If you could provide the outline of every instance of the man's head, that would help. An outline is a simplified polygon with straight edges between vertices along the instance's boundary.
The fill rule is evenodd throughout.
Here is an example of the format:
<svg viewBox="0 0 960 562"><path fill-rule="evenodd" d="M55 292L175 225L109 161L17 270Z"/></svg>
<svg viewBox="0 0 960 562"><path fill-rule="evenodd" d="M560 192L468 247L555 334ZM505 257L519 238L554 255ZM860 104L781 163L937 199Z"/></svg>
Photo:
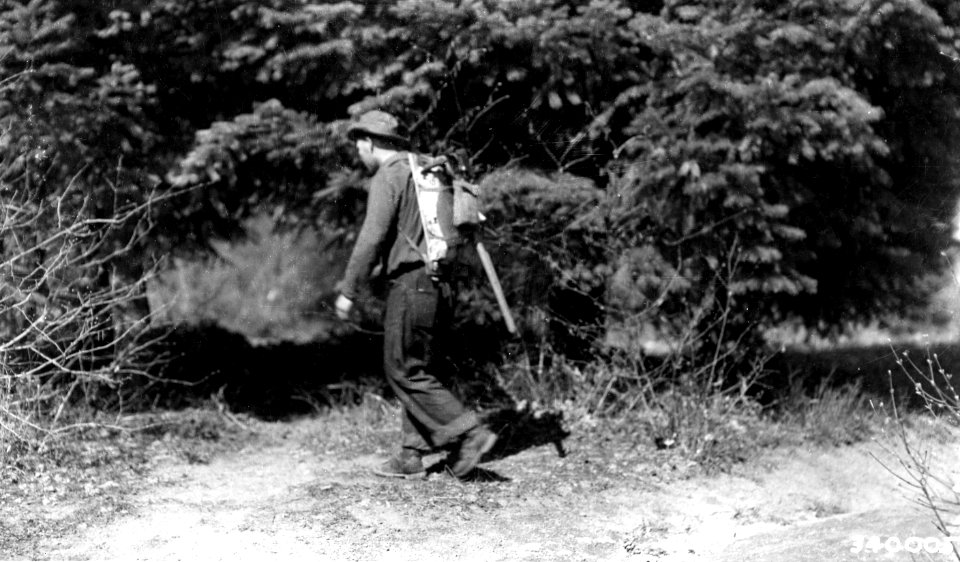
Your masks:
<svg viewBox="0 0 960 562"><path fill-rule="evenodd" d="M409 147L409 140L400 134L400 125L397 119L391 114L377 110L373 110L365 113L355 122L348 127L347 136L356 143L359 157L369 169L374 170L384 161L398 151L405 150Z"/></svg>

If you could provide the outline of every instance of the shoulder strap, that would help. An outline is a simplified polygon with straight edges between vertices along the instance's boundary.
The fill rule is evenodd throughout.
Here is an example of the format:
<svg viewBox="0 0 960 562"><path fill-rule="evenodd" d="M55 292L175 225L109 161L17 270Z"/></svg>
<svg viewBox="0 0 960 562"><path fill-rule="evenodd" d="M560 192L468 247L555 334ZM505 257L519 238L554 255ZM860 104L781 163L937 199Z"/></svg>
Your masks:
<svg viewBox="0 0 960 562"><path fill-rule="evenodd" d="M420 192L423 187L422 169L417 165L416 156L412 153L408 153L408 159L411 177L413 181L415 190L414 197L417 207L425 244L427 239L427 226L420 202ZM433 268L428 253L420 250L417 244L405 233L403 233L405 239L410 246L421 258L428 272L433 273Z"/></svg>
<svg viewBox="0 0 960 562"><path fill-rule="evenodd" d="M427 226L422 208L420 202L420 193L424 188L424 181L422 169L418 166L415 155L409 152L408 157L411 175L414 182L415 192L415 197L424 234L426 237L426 232Z"/></svg>

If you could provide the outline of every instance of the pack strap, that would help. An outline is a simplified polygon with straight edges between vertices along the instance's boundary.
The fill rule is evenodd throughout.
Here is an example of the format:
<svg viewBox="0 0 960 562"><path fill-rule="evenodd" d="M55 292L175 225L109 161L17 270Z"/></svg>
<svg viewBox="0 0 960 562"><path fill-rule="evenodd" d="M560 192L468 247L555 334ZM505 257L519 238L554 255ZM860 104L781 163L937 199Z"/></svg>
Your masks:
<svg viewBox="0 0 960 562"><path fill-rule="evenodd" d="M420 207L420 192L422 189L421 183L417 177L422 174L421 168L417 165L416 158L413 153L408 153L408 160L412 179L414 184L415 192L415 199L425 242L427 239L427 226L422 209ZM427 252L421 252L418 245L405 233L402 233L404 237L413 250L421 257L428 274L432 275L436 275L436 266L431 261Z"/></svg>
<svg viewBox="0 0 960 562"><path fill-rule="evenodd" d="M406 232L402 234L404 238L410 246L418 255L422 260L427 272L431 275L435 275L436 273L430 263L429 256L425 252L421 252L419 248Z"/></svg>

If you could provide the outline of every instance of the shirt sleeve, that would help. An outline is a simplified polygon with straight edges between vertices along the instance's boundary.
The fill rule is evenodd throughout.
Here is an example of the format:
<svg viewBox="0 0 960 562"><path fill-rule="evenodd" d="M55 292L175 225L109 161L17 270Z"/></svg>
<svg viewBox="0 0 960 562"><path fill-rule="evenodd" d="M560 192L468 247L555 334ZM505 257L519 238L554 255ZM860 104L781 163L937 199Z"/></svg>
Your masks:
<svg viewBox="0 0 960 562"><path fill-rule="evenodd" d="M371 180L367 201L366 215L350 258L342 281L337 284L337 291L351 300L356 297L358 286L367 282L380 254L381 249L387 237L397 211L397 191L395 181L391 181L393 174L376 173Z"/></svg>

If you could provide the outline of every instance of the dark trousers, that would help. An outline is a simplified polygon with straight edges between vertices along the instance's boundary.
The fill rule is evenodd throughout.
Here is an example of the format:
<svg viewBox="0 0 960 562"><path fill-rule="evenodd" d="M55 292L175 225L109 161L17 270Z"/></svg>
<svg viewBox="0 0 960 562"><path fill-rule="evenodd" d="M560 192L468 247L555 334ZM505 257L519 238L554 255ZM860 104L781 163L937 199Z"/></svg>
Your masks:
<svg viewBox="0 0 960 562"><path fill-rule="evenodd" d="M384 368L387 380L403 406L402 433L402 447L427 452L456 442L465 433L479 424L477 415L464 407L461 403L436 376L436 363L433 349L438 335L448 327L452 308L452 292L448 283L436 281L427 274L423 267L398 275L390 284L384 324Z"/></svg>

